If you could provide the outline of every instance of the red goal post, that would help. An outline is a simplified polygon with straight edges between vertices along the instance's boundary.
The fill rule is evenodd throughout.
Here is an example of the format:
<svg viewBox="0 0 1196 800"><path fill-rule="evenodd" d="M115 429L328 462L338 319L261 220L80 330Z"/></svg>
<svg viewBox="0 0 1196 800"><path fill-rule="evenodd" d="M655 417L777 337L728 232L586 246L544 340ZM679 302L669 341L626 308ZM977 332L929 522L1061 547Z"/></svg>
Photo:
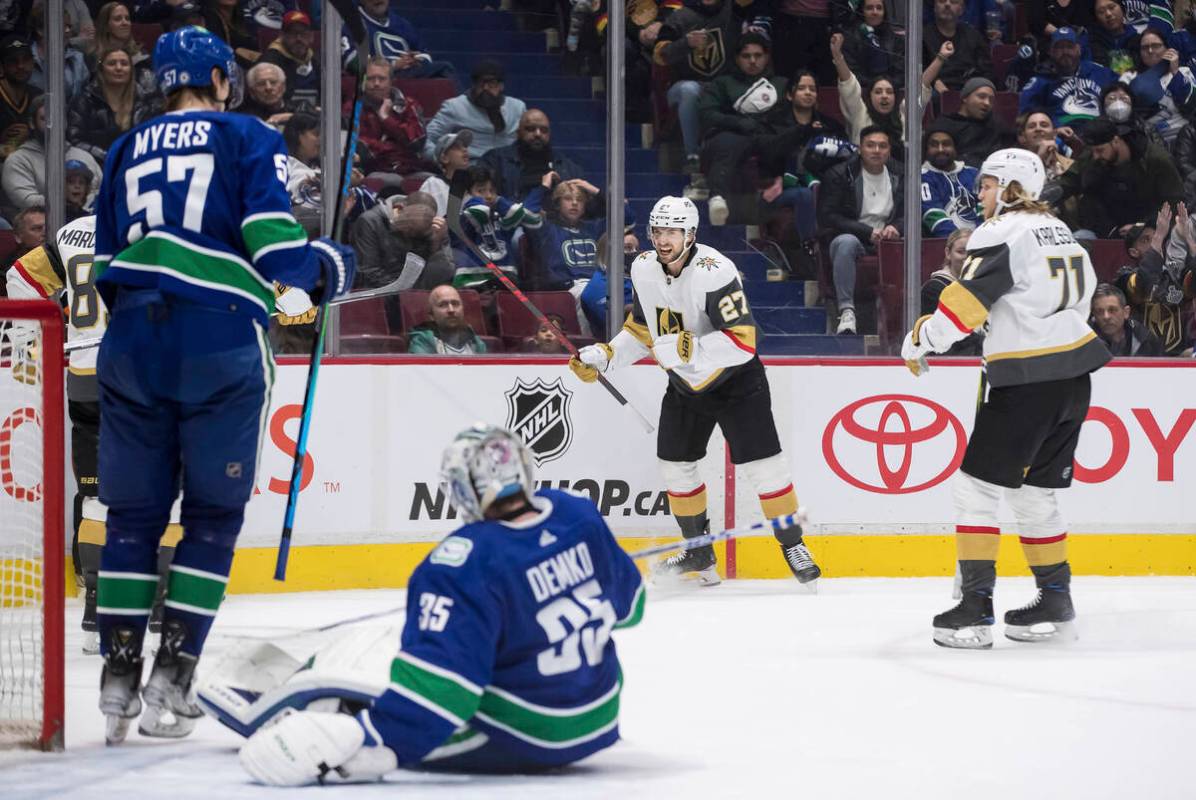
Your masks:
<svg viewBox="0 0 1196 800"><path fill-rule="evenodd" d="M64 739L64 603L65 597L64 398L64 321L61 306L49 300L0 300L0 748L30 746L48 750L62 750Z"/></svg>

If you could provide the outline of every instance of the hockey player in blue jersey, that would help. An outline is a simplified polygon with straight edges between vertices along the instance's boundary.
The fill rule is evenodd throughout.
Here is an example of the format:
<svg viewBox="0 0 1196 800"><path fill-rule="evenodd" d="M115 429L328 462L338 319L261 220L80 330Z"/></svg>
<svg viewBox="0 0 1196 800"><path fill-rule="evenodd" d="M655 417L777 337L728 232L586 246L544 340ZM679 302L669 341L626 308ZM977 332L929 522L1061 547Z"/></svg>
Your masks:
<svg viewBox="0 0 1196 800"><path fill-rule="evenodd" d="M623 677L610 632L637 623L643 614L644 586L634 562L621 550L593 502L565 492L546 489L533 493L532 458L517 435L500 428L477 424L459 434L444 454L442 473L458 514L466 524L439 544L412 574L400 650L391 664L388 689L356 715L301 710L283 717L277 724L259 728L241 750L241 764L259 782L282 786L341 780L374 780L397 766L459 772L530 773L572 763L609 746L618 739L618 713Z"/></svg>
<svg viewBox="0 0 1196 800"><path fill-rule="evenodd" d="M341 294L353 283L354 252L325 238L310 243L291 214L287 190L287 154L281 135L252 117L222 111L239 86L232 49L203 28L186 27L159 38L153 58L159 88L166 97L168 113L136 126L111 145L96 209L95 283L112 315L97 361L101 423L99 454L100 498L109 508L98 582L98 623L104 660L100 700L109 744L123 740L131 720L139 715L143 735L177 737L188 734L201 714L189 695L195 667L224 593L245 506L251 495L275 368L266 335L278 283L313 291L319 300ZM148 682L141 688L143 638L157 580L156 549L181 483L183 535L171 566L160 644Z"/></svg>

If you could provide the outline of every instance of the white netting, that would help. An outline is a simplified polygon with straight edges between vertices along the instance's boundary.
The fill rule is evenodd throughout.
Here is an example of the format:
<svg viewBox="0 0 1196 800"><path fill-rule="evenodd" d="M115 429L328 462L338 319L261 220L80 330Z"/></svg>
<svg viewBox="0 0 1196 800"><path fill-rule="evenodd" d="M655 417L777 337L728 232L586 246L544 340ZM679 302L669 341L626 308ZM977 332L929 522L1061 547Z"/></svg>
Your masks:
<svg viewBox="0 0 1196 800"><path fill-rule="evenodd" d="M37 367L41 354L41 327L35 323L0 321L0 747L36 743L42 731L45 654L43 623L44 594L44 533L42 497L43 451L41 421L44 413L42 385ZM61 571L62 563L50 566Z"/></svg>

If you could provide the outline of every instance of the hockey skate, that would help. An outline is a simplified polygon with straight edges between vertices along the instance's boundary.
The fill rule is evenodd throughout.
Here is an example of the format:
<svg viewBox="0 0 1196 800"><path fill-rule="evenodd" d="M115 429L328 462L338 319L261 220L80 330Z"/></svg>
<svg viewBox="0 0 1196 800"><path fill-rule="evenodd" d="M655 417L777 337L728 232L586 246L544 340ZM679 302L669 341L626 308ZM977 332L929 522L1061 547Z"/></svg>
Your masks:
<svg viewBox="0 0 1196 800"><path fill-rule="evenodd" d="M780 545L782 554L795 578L811 593L817 593L817 579L821 576L821 571L804 543L800 541L790 545Z"/></svg>
<svg viewBox="0 0 1196 800"><path fill-rule="evenodd" d="M1011 640L1023 642L1063 642L1076 640L1079 636L1074 622L1075 614L1069 591L1064 590L1040 589L1032 602L1021 608L1006 612L1004 619L1006 625L1005 636Z"/></svg>
<svg viewBox="0 0 1196 800"><path fill-rule="evenodd" d="M140 735L158 738L181 738L189 735L202 715L202 711L194 701L192 689L197 658L181 651L181 646L186 637L186 629L179 621L173 620L164 625L161 645L157 653L151 674L142 692L145 708L138 726Z"/></svg>
<svg viewBox="0 0 1196 800"><path fill-rule="evenodd" d="M93 655L100 653L96 606L96 587L85 588L85 604L84 613L81 625L84 635L81 649L84 654Z"/></svg>
<svg viewBox="0 0 1196 800"><path fill-rule="evenodd" d="M112 631L110 645L101 676L100 710L105 716L105 741L108 746L119 744L126 738L130 722L142 712L142 705L139 694L143 662L140 656L140 638L132 629L118 628Z"/></svg>
<svg viewBox="0 0 1196 800"><path fill-rule="evenodd" d="M721 578L718 573L716 560L713 549L710 545L686 550L663 560L653 570L654 577L670 580L695 581L699 586L715 586L721 583Z"/></svg>
<svg viewBox="0 0 1196 800"><path fill-rule="evenodd" d="M933 622L933 637L936 644L946 647L962 649L992 649L992 628L994 621L991 595L968 592L955 607L934 617Z"/></svg>

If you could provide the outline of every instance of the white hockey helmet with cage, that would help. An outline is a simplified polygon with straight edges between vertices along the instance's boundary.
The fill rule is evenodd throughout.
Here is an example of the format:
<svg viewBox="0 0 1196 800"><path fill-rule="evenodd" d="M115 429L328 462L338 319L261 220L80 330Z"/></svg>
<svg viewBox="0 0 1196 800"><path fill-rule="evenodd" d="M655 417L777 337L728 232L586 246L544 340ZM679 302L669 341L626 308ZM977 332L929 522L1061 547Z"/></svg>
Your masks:
<svg viewBox="0 0 1196 800"><path fill-rule="evenodd" d="M676 228L684 230L687 235L691 235L696 239L699 222L699 215L696 205L686 197L666 196L658 200L649 215L648 224L650 234L653 228Z"/></svg>
<svg viewBox="0 0 1196 800"><path fill-rule="evenodd" d="M979 178L991 176L997 179L1000 189L997 206L998 213L1005 205L1001 199L1004 189L1014 182L1018 183L1024 193L1029 199L1037 200L1043 190L1046 178L1042 161L1035 153L1017 148L1009 148L996 151L985 159L979 171Z"/></svg>
<svg viewBox="0 0 1196 800"><path fill-rule="evenodd" d="M469 523L483 519L488 508L495 502L521 492L530 499L534 491L532 455L517 434L498 426L476 423L457 435L442 456L441 477L447 488L453 505L464 522Z"/></svg>

